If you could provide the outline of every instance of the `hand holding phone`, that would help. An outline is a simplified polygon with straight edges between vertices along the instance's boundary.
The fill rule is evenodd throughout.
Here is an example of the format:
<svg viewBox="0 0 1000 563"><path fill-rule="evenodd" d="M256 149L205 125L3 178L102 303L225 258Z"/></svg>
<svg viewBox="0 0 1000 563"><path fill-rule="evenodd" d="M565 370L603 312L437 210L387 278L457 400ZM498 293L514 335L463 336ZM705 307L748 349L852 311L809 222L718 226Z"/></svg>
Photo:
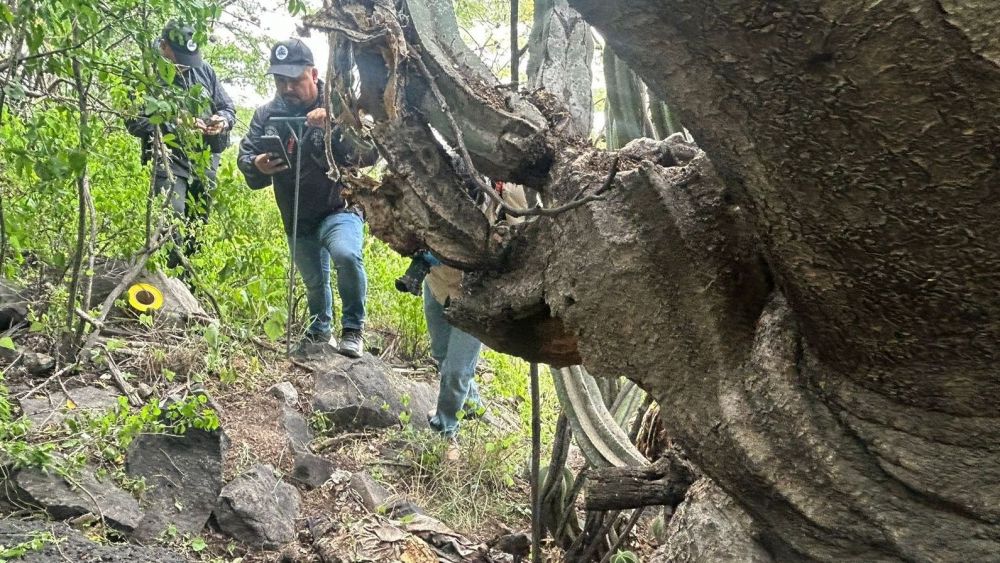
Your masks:
<svg viewBox="0 0 1000 563"><path fill-rule="evenodd" d="M253 161L256 168L262 173L269 176L288 170L289 167L285 161L285 160L280 157L276 157L268 153L257 154Z"/></svg>
<svg viewBox="0 0 1000 563"><path fill-rule="evenodd" d="M284 143L280 137L276 135L262 135L258 144L260 152L268 154L275 158L280 158L286 163L290 161L286 152Z"/></svg>

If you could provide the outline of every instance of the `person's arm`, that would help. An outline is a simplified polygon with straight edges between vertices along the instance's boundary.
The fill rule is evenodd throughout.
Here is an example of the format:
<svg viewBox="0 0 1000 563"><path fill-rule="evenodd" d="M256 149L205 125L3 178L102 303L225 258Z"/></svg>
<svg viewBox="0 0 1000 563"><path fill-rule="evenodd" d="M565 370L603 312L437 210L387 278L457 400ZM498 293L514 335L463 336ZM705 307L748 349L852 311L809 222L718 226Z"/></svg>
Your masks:
<svg viewBox="0 0 1000 563"><path fill-rule="evenodd" d="M257 166L255 161L264 151L259 148L260 137L264 135L264 126L266 119L265 113L259 107L254 113L248 132L240 142L237 164L239 169L243 174L248 186L252 189L261 189L269 186L273 183L271 176L262 172Z"/></svg>
<svg viewBox="0 0 1000 563"><path fill-rule="evenodd" d="M124 120L126 129L131 135L144 139L151 137L155 131L155 127L150 122L147 116L143 114L138 115L133 117L129 117ZM135 99L135 95L133 94L133 100Z"/></svg>
<svg viewBox="0 0 1000 563"><path fill-rule="evenodd" d="M207 67L212 84L212 106L213 114L217 115L225 119L226 125L222 131L230 131L235 124L236 118L236 111L234 103L219 80L215 72L211 67Z"/></svg>

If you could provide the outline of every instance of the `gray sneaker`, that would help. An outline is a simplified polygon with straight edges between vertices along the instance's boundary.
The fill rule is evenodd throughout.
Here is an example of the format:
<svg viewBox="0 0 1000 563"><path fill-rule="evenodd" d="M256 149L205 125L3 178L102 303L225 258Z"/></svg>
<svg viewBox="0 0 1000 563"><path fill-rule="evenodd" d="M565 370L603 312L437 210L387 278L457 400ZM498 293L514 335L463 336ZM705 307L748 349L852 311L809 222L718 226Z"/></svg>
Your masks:
<svg viewBox="0 0 1000 563"><path fill-rule="evenodd" d="M360 358L364 349L363 344L363 336L361 330L355 329L345 329L342 332L340 341L339 352L347 357L356 358Z"/></svg>

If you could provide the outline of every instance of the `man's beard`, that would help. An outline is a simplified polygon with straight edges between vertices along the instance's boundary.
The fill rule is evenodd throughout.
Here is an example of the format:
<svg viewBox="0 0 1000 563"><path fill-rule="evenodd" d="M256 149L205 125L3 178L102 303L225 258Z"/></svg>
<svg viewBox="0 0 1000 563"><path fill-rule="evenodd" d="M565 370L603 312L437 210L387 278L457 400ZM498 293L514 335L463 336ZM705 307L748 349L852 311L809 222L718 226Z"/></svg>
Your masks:
<svg viewBox="0 0 1000 563"><path fill-rule="evenodd" d="M296 97L282 96L282 98L286 105L291 109L299 110L304 108L305 104L300 98Z"/></svg>

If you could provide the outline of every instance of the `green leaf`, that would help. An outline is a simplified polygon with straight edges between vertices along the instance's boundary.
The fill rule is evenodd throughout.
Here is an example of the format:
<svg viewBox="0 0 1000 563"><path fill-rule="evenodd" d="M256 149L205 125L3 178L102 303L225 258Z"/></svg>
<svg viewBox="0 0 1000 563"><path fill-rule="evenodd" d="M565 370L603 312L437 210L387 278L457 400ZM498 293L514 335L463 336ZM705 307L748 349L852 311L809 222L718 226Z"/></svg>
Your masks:
<svg viewBox="0 0 1000 563"><path fill-rule="evenodd" d="M0 348L12 350L16 350L15 344L10 336L0 337Z"/></svg>
<svg viewBox="0 0 1000 563"><path fill-rule="evenodd" d="M273 318L266 320L264 326L264 330L266 334L271 341L276 341L283 335L285 328L282 323Z"/></svg>
<svg viewBox="0 0 1000 563"><path fill-rule="evenodd" d="M69 153L68 158L71 170L78 172L83 170L87 163L87 153L81 150L75 150Z"/></svg>
<svg viewBox="0 0 1000 563"><path fill-rule="evenodd" d="M196 537L191 540L190 545L191 550L197 553L202 551L207 548L207 543L202 537Z"/></svg>

